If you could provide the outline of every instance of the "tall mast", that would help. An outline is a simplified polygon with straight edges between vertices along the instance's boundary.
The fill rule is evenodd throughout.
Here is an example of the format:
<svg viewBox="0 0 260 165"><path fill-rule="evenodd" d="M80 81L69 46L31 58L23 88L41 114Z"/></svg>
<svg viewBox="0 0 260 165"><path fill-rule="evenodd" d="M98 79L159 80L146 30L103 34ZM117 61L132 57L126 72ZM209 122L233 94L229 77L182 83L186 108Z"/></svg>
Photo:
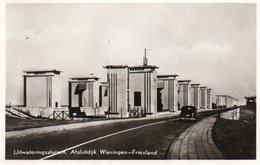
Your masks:
<svg viewBox="0 0 260 165"><path fill-rule="evenodd" d="M143 64L143 66L147 66L148 64L148 58L146 56L146 52L147 54L146 49L145 47L144 51Z"/></svg>

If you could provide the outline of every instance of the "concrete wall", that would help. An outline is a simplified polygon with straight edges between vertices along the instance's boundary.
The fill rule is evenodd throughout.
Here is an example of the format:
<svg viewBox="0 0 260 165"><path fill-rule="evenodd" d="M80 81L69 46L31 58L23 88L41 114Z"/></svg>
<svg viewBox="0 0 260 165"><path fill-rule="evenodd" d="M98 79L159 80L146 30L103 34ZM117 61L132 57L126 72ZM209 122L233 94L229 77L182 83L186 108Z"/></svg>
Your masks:
<svg viewBox="0 0 260 165"><path fill-rule="evenodd" d="M129 116L128 109L128 96L127 91L128 83L127 85L128 75L128 68L114 68L116 69L111 68L109 70L108 68L108 73L109 93L109 101L110 113L118 114L117 118L118 117L127 117Z"/></svg>
<svg viewBox="0 0 260 165"><path fill-rule="evenodd" d="M220 117L225 119L234 120L239 120L240 118L240 108L239 108L226 112L220 114Z"/></svg>
<svg viewBox="0 0 260 165"><path fill-rule="evenodd" d="M155 70L152 74L151 72L151 91L152 89L151 94L151 113L155 115L157 114L157 73Z"/></svg>
<svg viewBox="0 0 260 165"><path fill-rule="evenodd" d="M71 83L71 106L74 107L79 107L79 96L75 94L75 90L78 84L79 83Z"/></svg>
<svg viewBox="0 0 260 165"><path fill-rule="evenodd" d="M178 88L179 88L177 80L177 78L174 82L174 89L175 87L174 92L174 110L178 110Z"/></svg>
<svg viewBox="0 0 260 165"><path fill-rule="evenodd" d="M212 91L211 90L207 90L207 108L212 109Z"/></svg>
<svg viewBox="0 0 260 165"><path fill-rule="evenodd" d="M82 107L94 107L95 105L94 93L98 91L94 91L94 83L92 82L87 82L86 85L86 91L85 89L82 93Z"/></svg>
<svg viewBox="0 0 260 165"><path fill-rule="evenodd" d="M190 100L191 98L190 103L191 104L189 105L194 106L195 102L194 98L195 99L194 93L195 94L194 88L192 86L191 88L190 95L191 93Z"/></svg>
<svg viewBox="0 0 260 165"><path fill-rule="evenodd" d="M47 81L46 77L27 77L26 84L27 82L26 86L27 92L26 90L27 95L27 99L26 97L27 103L26 107L47 107L47 88L47 84L46 86Z"/></svg>
<svg viewBox="0 0 260 165"><path fill-rule="evenodd" d="M67 107L56 107L58 108L52 107L16 107L26 113L32 115L30 116L39 117L48 118L53 119L53 112L56 111L60 112L62 111L66 111L68 113L69 111Z"/></svg>
<svg viewBox="0 0 260 165"><path fill-rule="evenodd" d="M95 107L99 107L99 83L100 82L96 81L94 82L93 83L93 98L94 96L93 100L94 104L93 106Z"/></svg>
<svg viewBox="0 0 260 165"><path fill-rule="evenodd" d="M98 107L99 105L99 101L98 90L99 92L98 86L98 82L96 81L92 81L94 82L87 82L86 85L86 89L82 94L82 99L83 107Z"/></svg>
<svg viewBox="0 0 260 165"><path fill-rule="evenodd" d="M99 93L100 91L100 104L99 106L104 108L108 108L109 106L109 91L108 86L104 85L101 85L100 88Z"/></svg>
<svg viewBox="0 0 260 165"><path fill-rule="evenodd" d="M61 80L60 76L26 76L26 99L26 107L60 107L61 105Z"/></svg>
<svg viewBox="0 0 260 165"><path fill-rule="evenodd" d="M88 116L105 116L105 111L106 109L101 108L97 107L91 108L93 107L81 107L80 110L82 112L86 112L84 113Z"/></svg>
<svg viewBox="0 0 260 165"><path fill-rule="evenodd" d="M170 104L171 100L171 96L170 96L169 92L174 92L170 90L171 86L170 80L166 81L164 81L164 88L161 92L162 96L162 100L163 108L161 109L165 110L169 110L168 111L172 108Z"/></svg>
<svg viewBox="0 0 260 165"><path fill-rule="evenodd" d="M182 109L181 108L183 105L183 85L180 85L179 83L178 88L178 109Z"/></svg>
<svg viewBox="0 0 260 165"><path fill-rule="evenodd" d="M56 104L56 102L58 106L57 107L62 107L61 106L61 104L62 96L61 98L62 93L61 86L62 82L62 78L61 75L56 75L54 76L53 77L53 84L52 88L53 94L52 100L53 98L52 103L53 101L53 107L56 107Z"/></svg>

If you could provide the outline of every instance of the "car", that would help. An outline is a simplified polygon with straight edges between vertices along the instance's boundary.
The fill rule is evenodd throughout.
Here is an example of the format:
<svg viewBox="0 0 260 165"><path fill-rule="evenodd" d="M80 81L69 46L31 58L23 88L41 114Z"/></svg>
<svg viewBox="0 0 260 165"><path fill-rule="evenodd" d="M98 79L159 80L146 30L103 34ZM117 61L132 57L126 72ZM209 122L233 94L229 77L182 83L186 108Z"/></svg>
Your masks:
<svg viewBox="0 0 260 165"><path fill-rule="evenodd" d="M197 120L198 118L197 108L194 106L184 106L181 108L181 112L180 114L181 120Z"/></svg>

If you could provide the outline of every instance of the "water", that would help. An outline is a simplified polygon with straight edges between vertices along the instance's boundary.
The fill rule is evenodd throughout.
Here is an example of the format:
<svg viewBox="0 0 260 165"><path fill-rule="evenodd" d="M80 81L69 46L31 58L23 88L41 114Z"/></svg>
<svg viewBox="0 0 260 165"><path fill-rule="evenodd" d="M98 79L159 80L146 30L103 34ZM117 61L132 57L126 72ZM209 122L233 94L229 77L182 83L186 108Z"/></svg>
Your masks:
<svg viewBox="0 0 260 165"><path fill-rule="evenodd" d="M239 108L226 112L220 114L220 117L224 119L235 120L239 120L240 118L240 108Z"/></svg>

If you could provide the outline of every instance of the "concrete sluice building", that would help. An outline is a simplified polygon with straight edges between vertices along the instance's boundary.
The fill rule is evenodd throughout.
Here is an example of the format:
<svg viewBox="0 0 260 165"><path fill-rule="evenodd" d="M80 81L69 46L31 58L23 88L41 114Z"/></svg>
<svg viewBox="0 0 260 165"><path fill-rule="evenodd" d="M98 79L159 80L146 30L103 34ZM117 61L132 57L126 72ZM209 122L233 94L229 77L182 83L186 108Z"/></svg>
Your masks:
<svg viewBox="0 0 260 165"><path fill-rule="evenodd" d="M147 66L134 66L130 67L125 65L126 66L116 65L110 65L105 67L108 71L109 97L109 109L106 114L112 117L129 117L133 110L138 110L142 111L146 115L156 115L157 111L157 74L156 69L159 67L146 65Z"/></svg>
<svg viewBox="0 0 260 165"><path fill-rule="evenodd" d="M216 95L216 106L219 108L227 108L232 107L234 106L233 97L226 95Z"/></svg>
<svg viewBox="0 0 260 165"><path fill-rule="evenodd" d="M99 116L103 114L104 114L105 109L101 108L100 107L100 96L100 92L102 95L101 100L102 98L104 102L105 100L105 96L103 96L103 90L99 91L102 86L99 82L99 78L97 77L91 76L89 77L81 77L69 78L72 79L68 82L69 84L69 98L68 102L69 104L70 116L73 117L82 117Z"/></svg>
<svg viewBox="0 0 260 165"><path fill-rule="evenodd" d="M191 105L197 107L195 108L200 109L200 84L191 84Z"/></svg>
<svg viewBox="0 0 260 165"><path fill-rule="evenodd" d="M24 80L24 106L21 110L29 113L33 116L37 116L56 119L54 114L64 116L65 111L70 118L76 118L95 117L99 116L113 118L119 118L138 117L152 115L162 114L179 110L184 106L194 106L198 109L212 109L213 96L212 95L212 90L205 87L201 87L200 84L191 84L191 80L177 80L178 75L157 75L157 71L158 67L153 65L148 65L148 60L145 53L143 60L143 65L138 66L116 65L108 65L103 67L107 69L107 82L99 82L99 78L94 76L70 78L68 82L68 106L61 106L61 71L55 70L29 71L25 71ZM232 97L225 95L216 95L216 107L231 107L238 104Z"/></svg>
<svg viewBox="0 0 260 165"><path fill-rule="evenodd" d="M173 112L178 109L178 89L177 76L179 75L158 75L157 78L157 108L158 112L167 111Z"/></svg>
<svg viewBox="0 0 260 165"><path fill-rule="evenodd" d="M108 111L105 112L108 117L122 118L129 117L134 117L137 115L157 115L157 73L156 69L159 67L151 65L148 65L148 60L146 57L146 49L145 51L145 56L143 59L143 65L139 66L115 65L108 65L103 67L107 69L107 77L109 92Z"/></svg>
<svg viewBox="0 0 260 165"><path fill-rule="evenodd" d="M178 109L180 110L183 106L187 106L191 105L191 80L179 80L178 83Z"/></svg>
<svg viewBox="0 0 260 165"><path fill-rule="evenodd" d="M23 75L24 79L24 97L23 95L24 101L24 107L19 110L21 110L33 116L46 117L50 116L54 110L61 109L61 71L55 70L41 70L37 71L24 71L25 74Z"/></svg>

